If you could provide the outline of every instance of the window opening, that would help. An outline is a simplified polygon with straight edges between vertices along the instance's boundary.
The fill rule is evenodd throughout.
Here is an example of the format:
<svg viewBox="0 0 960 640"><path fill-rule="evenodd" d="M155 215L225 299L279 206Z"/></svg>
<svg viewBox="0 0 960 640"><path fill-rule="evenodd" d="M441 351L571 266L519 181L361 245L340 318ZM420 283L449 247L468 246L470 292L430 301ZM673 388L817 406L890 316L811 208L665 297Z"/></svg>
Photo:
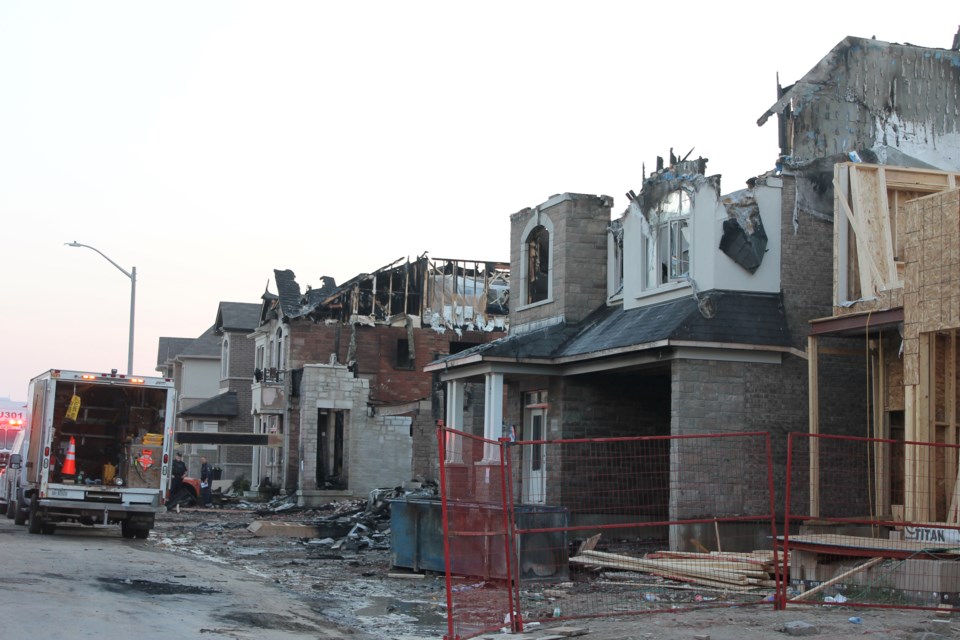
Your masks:
<svg viewBox="0 0 960 640"><path fill-rule="evenodd" d="M402 369L412 369L414 366L414 361L409 346L409 340L405 339L397 339L396 352L395 368Z"/></svg>
<svg viewBox="0 0 960 640"><path fill-rule="evenodd" d="M644 245L644 289L652 289L670 283L686 279L689 274L691 233L689 219L692 208L692 199L686 191L681 189L672 192L662 199L655 210L651 211L646 215L648 227Z"/></svg>
<svg viewBox="0 0 960 640"><path fill-rule="evenodd" d="M549 231L541 225L533 229L527 239L527 303L533 303L546 300L548 295L549 258Z"/></svg>

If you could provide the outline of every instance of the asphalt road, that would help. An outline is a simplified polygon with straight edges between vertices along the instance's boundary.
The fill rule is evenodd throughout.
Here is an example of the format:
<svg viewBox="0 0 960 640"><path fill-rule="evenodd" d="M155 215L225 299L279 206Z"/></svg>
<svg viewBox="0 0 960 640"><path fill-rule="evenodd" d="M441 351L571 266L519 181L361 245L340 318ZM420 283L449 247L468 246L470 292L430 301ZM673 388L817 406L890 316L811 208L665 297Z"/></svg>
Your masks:
<svg viewBox="0 0 960 640"><path fill-rule="evenodd" d="M0 575L0 640L59 638L148 638L266 640L365 638L360 633L338 630L311 609L310 603L268 582L228 566L154 550L144 541L122 539L119 527L98 530L59 525L55 535L30 535L24 526L15 526L12 520L0 517L1 570Z"/></svg>

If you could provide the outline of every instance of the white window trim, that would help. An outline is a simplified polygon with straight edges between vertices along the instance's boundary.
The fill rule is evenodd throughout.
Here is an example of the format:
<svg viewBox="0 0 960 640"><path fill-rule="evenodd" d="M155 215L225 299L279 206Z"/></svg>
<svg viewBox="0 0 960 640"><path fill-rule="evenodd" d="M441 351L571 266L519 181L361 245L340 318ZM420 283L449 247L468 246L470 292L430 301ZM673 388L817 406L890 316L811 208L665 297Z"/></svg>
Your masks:
<svg viewBox="0 0 960 640"><path fill-rule="evenodd" d="M229 353L230 355L229 342L230 342L228 337L224 337L221 343L221 379L225 379L229 377L230 373L230 362Z"/></svg>
<svg viewBox="0 0 960 640"><path fill-rule="evenodd" d="M533 230L538 226L543 226L549 235L548 252L548 262L547 295L545 299L536 302L520 304L516 307L518 311L532 308L554 302L553 287L555 256L555 232L553 223L548 215L540 211L531 217L520 236L520 285L519 300L527 300L528 296L527 286L528 278L528 239Z"/></svg>
<svg viewBox="0 0 960 640"><path fill-rule="evenodd" d="M694 265L695 253L693 240L694 236L693 195L682 188L677 189L682 195L686 195L686 200L689 204L689 210L677 215L665 217L663 211L657 211L656 215L658 219L656 226L650 225L646 215L641 213L641 223L644 229L641 235L641 248L640 273L641 293L636 297L640 298L690 286L689 282L694 271ZM670 227L679 221L685 221L689 239L687 250L688 260L687 274L677 277L671 276L668 268L667 281L650 287L648 282L649 272L648 268L650 240L652 239L654 248L658 251L663 241L660 234L667 233L667 251L670 252ZM658 257L656 261L657 265L661 265L662 261ZM658 208L662 206L663 200L658 204Z"/></svg>

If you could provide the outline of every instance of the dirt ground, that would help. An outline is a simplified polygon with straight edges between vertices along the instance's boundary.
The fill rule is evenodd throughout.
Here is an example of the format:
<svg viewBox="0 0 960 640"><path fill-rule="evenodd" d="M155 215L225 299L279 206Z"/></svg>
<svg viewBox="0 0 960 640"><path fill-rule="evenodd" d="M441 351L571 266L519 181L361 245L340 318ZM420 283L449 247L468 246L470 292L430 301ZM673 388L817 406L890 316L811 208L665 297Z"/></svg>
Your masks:
<svg viewBox="0 0 960 640"><path fill-rule="evenodd" d="M333 549L333 539L326 540L281 536L259 538L246 528L257 520L300 523L312 523L331 516L331 510L292 510L260 515L252 507L228 507L212 509L187 508L161 515L148 541L157 549L239 567L253 575L276 583L311 603L315 611L338 625L355 630L360 636L396 640L443 638L446 632L446 600L443 575L410 575L409 570L391 568L388 521L380 525L385 531L369 530L356 542ZM542 622L528 625L523 638L545 638L572 626L593 640L732 640L788 637L787 623L802 622L812 626L805 635L824 638L887 638L901 640L936 640L940 638L960 638L960 618L937 616L934 612L885 609L856 609L844 606L796 606L777 612L772 605L698 608L676 612L686 596L664 589L648 608L658 613L611 618L551 619L551 612L568 609L573 592L562 585L552 585L537 593L526 592L524 604L540 602L539 611L526 611L529 620L543 615ZM510 638L501 632L488 637Z"/></svg>

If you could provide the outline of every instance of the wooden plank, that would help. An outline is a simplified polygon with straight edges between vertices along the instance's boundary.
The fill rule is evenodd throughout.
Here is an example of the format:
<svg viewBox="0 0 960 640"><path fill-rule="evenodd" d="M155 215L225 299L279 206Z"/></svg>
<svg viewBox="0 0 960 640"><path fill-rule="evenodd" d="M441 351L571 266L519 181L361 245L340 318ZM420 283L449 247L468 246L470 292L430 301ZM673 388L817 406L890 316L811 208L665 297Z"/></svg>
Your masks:
<svg viewBox="0 0 960 640"><path fill-rule="evenodd" d="M916 512L916 498L917 488L915 446L904 445L904 489L903 520L914 522L918 520ZM905 441L916 441L917 437L916 430L916 385L906 385L904 389L904 401Z"/></svg>
<svg viewBox="0 0 960 640"><path fill-rule="evenodd" d="M846 238L849 232L849 225L840 216L835 215L833 234L833 274L833 306L839 306L852 297L849 294L847 265L851 262L847 250ZM846 201L848 195L844 187L849 184L849 170L847 164L836 164L835 168L834 183L834 213L841 209L840 200Z"/></svg>
<svg viewBox="0 0 960 640"><path fill-rule="evenodd" d="M799 600L806 599L851 576L866 570L882 562L885 558L874 558L861 564L854 568L840 574L829 580L825 581L819 585L796 596L793 600Z"/></svg>
<svg viewBox="0 0 960 640"><path fill-rule="evenodd" d="M874 391L875 419L875 436L880 439L889 439L889 427L885 404L887 384L883 335L877 342L876 373L876 383ZM891 504L889 469L890 447L889 443L875 443L875 460L876 514L884 517L890 514L890 502Z"/></svg>
<svg viewBox="0 0 960 640"><path fill-rule="evenodd" d="M931 333L920 333L919 362L919 384L917 390L916 408L917 412L917 434L919 442L930 443L935 436L930 424L931 374ZM934 519L932 509L933 505L935 473L930 447L922 446L915 446L916 451L917 465L915 470L918 475L917 488L918 517L921 521L928 522Z"/></svg>
<svg viewBox="0 0 960 640"><path fill-rule="evenodd" d="M652 561L614 554L608 554L594 551L581 555L571 557L569 561L578 563L609 568L631 570L670 577L677 577L682 576L688 579L706 580L716 583L723 583L738 586L745 586L749 584L746 576L736 571L717 569L689 567L683 567L667 562Z"/></svg>
<svg viewBox="0 0 960 640"><path fill-rule="evenodd" d="M893 241L892 219L890 213L887 185L885 179L886 172L882 170L877 172L878 183L876 195L879 199L878 208L874 213L878 218L877 222L882 230L882 237L878 238L882 241L882 246L878 248L886 262L886 277L884 281L884 289L890 289L897 285L899 279L895 262L895 251Z"/></svg>
<svg viewBox="0 0 960 640"><path fill-rule="evenodd" d="M595 549L598 543L601 538L602 534L598 533L588 538L581 543L578 549L577 555L584 553L586 551L591 551Z"/></svg>
<svg viewBox="0 0 960 640"><path fill-rule="evenodd" d="M851 169L852 213L859 223L862 235L858 234L858 258L863 262L868 255L868 262L874 287L869 290L870 294L887 287L889 268L888 263L892 261L892 250L887 254L889 211L886 205L886 191L881 189L881 170L857 166L856 170ZM865 288L862 293L863 297L867 297L868 292Z"/></svg>
<svg viewBox="0 0 960 640"><path fill-rule="evenodd" d="M857 262L859 269L860 297L865 298L873 295L875 291L873 278L875 273L879 276L879 272L871 262L869 249L866 245L866 231L861 225L849 203L844 199L839 200L854 235ZM840 188L835 177L834 184L834 190ZM854 172L851 170L851 184L854 184Z"/></svg>
<svg viewBox="0 0 960 640"><path fill-rule="evenodd" d="M915 191L927 193L934 193L950 189L952 181L957 174L938 171L886 166L885 171L888 188L904 191Z"/></svg>

